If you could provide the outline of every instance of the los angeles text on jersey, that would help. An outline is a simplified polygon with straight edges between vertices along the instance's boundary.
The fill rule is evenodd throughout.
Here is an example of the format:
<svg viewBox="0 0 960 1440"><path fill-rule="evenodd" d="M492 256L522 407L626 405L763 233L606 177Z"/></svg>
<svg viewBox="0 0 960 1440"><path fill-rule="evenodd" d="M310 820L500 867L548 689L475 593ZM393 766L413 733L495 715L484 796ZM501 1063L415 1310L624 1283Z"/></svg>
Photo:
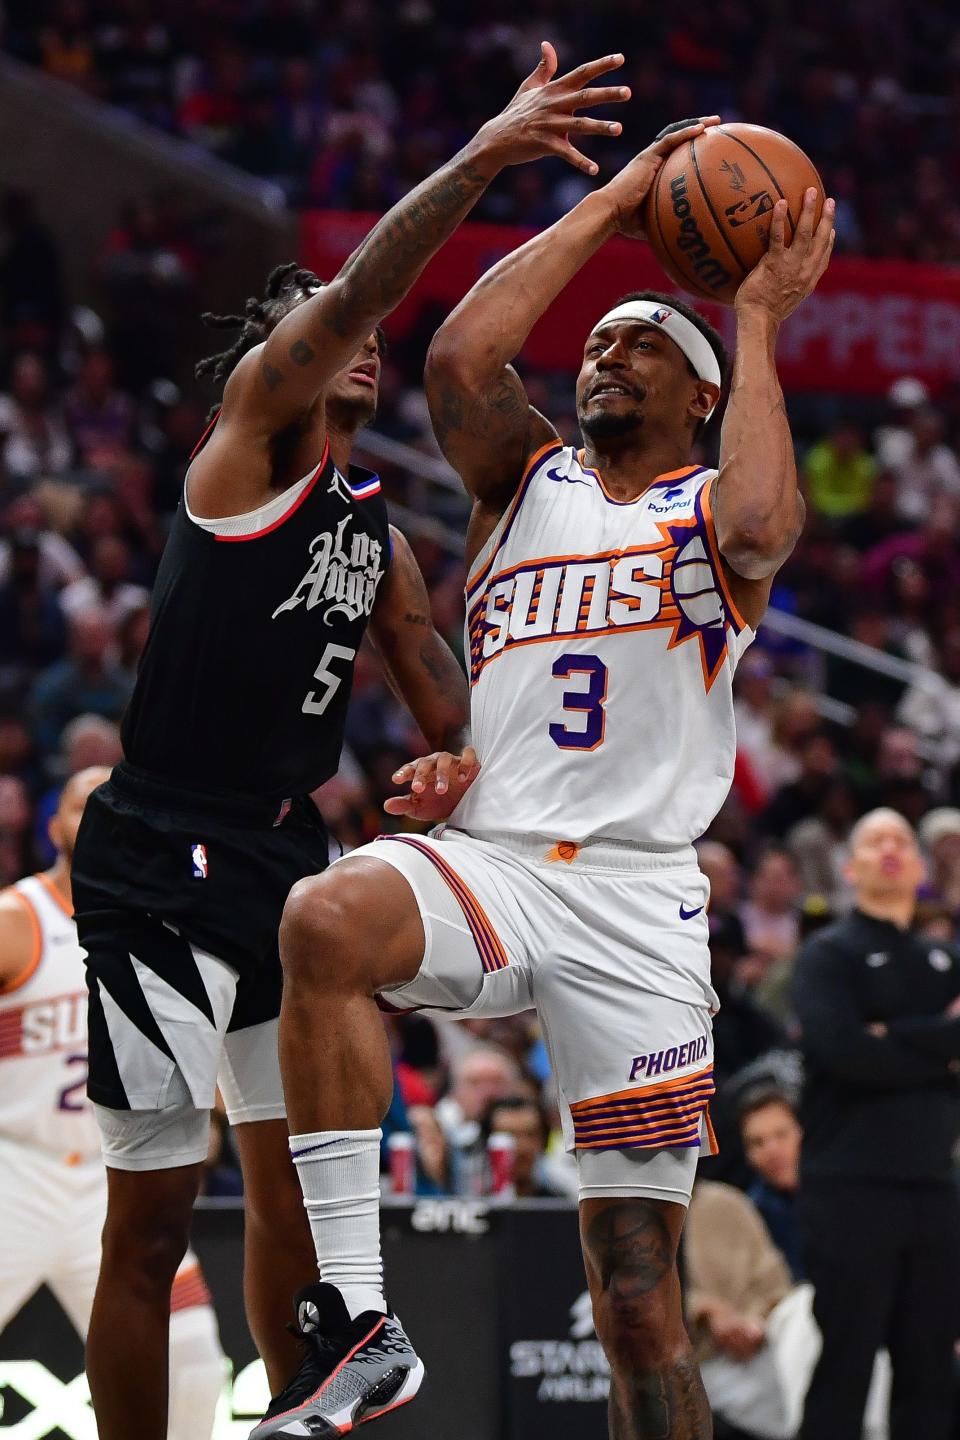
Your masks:
<svg viewBox="0 0 960 1440"><path fill-rule="evenodd" d="M669 629L668 650L692 638L699 639L705 684L709 690L727 654L725 612L700 515L657 525L661 538L655 543L596 554L546 557L494 573L469 611L471 681L474 685L488 664L516 646L585 636L625 634L639 630Z"/></svg>

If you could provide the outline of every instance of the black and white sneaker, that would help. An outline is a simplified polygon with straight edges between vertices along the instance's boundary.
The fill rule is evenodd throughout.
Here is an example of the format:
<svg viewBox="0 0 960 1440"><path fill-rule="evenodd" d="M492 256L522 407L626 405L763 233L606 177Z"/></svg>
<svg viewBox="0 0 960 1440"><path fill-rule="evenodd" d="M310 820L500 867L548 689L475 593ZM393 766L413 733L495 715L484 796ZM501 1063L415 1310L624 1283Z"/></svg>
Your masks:
<svg viewBox="0 0 960 1440"><path fill-rule="evenodd" d="M395 1316L368 1311L351 1320L338 1288L321 1282L301 1290L295 1300L296 1328L304 1347L299 1372L270 1405L262 1421L252 1431L248 1440L300 1440L304 1437L332 1437L344 1435L414 1399L426 1372Z"/></svg>

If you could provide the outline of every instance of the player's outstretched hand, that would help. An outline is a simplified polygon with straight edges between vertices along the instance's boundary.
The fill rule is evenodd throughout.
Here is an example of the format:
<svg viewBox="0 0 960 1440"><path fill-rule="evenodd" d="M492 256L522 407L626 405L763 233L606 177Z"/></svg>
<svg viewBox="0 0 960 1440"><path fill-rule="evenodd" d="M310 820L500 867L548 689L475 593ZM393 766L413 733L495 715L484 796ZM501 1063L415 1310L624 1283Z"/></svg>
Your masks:
<svg viewBox="0 0 960 1440"><path fill-rule="evenodd" d="M557 77L558 59L553 45L546 41L541 43L541 60L502 112L483 125L478 137L484 148L490 151L501 165L514 165L553 154L558 155L588 175L596 175L599 167L571 143L570 136L619 135L623 129L619 122L577 115L578 110L624 101L630 98L630 89L624 86L596 87L591 83L606 73L623 65L624 55L614 54L582 65L563 76Z"/></svg>
<svg viewBox="0 0 960 1440"><path fill-rule="evenodd" d="M817 190L811 187L805 193L801 214L791 244L786 239L787 200L777 200L772 214L768 250L738 289L735 299L735 308L758 307L767 310L778 323L786 319L815 288L828 265L835 240L834 220L836 203L830 198L825 200L819 224L814 224Z"/></svg>
<svg viewBox="0 0 960 1440"><path fill-rule="evenodd" d="M720 116L714 115L678 122L662 130L653 142L641 152L598 192L608 198L614 206L614 225L620 233L636 238L644 234L642 216L643 204L659 169L668 155L685 142L698 136L705 129L720 123Z"/></svg>
<svg viewBox="0 0 960 1440"><path fill-rule="evenodd" d="M437 822L449 816L479 773L480 765L473 746L466 746L459 756L446 751L434 753L402 766L392 777L396 784L410 783L408 794L387 798L384 807L388 813L430 822Z"/></svg>

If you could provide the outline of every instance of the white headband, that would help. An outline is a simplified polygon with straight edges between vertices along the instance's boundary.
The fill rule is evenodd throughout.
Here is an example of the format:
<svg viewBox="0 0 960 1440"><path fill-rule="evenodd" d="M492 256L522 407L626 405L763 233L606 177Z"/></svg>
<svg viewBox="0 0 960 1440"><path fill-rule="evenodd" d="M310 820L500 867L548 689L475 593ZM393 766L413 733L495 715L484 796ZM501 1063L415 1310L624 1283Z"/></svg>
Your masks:
<svg viewBox="0 0 960 1440"><path fill-rule="evenodd" d="M721 387L722 379L719 363L709 342L696 326L677 311L655 301L632 300L617 306L601 318L595 329L611 321L634 320L655 325L662 329L684 354L700 378ZM713 413L714 405L706 418Z"/></svg>

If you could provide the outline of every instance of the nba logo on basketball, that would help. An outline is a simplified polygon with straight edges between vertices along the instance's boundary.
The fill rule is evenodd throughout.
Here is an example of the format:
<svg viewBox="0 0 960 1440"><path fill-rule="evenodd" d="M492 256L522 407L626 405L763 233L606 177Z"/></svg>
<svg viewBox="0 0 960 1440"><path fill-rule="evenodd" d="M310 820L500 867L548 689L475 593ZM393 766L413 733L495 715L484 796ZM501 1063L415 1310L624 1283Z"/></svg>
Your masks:
<svg viewBox="0 0 960 1440"><path fill-rule="evenodd" d="M208 860L206 846L201 843L196 843L191 846L192 878L197 879L206 879L208 875Z"/></svg>

